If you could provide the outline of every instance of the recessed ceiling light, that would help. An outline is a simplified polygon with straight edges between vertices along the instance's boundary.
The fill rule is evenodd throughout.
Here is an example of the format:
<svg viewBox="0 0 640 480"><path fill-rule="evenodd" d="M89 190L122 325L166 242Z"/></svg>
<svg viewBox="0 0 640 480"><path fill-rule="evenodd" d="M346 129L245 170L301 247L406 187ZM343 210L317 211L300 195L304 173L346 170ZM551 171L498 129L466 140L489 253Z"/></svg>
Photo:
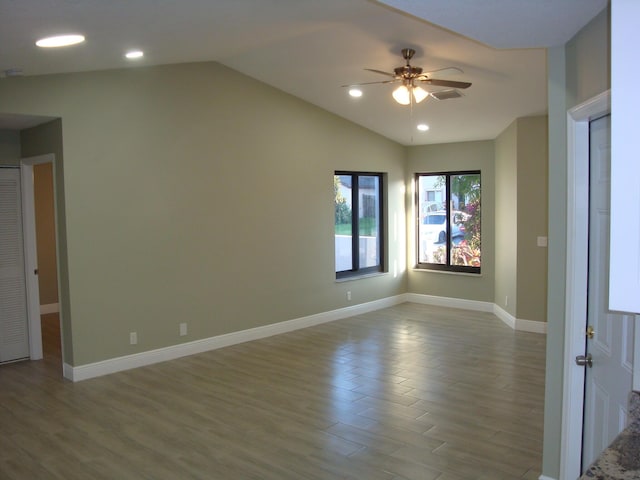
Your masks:
<svg viewBox="0 0 640 480"><path fill-rule="evenodd" d="M357 88L353 88L349 89L349 95L355 98L358 98L362 96L363 94L362 90L361 90Z"/></svg>
<svg viewBox="0 0 640 480"><path fill-rule="evenodd" d="M65 35L55 36L39 39L36 43L37 46L45 48L52 48L68 46L77 44L85 41L85 36L78 34L69 34Z"/></svg>
<svg viewBox="0 0 640 480"><path fill-rule="evenodd" d="M417 129L420 131L424 132L429 130L429 126L426 124L419 124L418 126L417 124Z"/></svg>
<svg viewBox="0 0 640 480"><path fill-rule="evenodd" d="M144 56L144 52L140 50L132 50L134 51L130 51L125 54L125 57L129 59L136 59L140 58Z"/></svg>

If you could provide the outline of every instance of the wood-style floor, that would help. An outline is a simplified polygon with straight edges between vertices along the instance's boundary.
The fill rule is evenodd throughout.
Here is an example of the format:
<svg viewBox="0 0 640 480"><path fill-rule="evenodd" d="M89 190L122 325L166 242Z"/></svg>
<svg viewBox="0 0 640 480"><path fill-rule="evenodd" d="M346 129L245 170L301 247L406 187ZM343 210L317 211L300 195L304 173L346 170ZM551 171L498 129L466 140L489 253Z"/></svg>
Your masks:
<svg viewBox="0 0 640 480"><path fill-rule="evenodd" d="M185 358L77 383L63 381L58 358L50 351L45 361L0 365L0 479L12 479L180 479L243 479L490 480L537 479L540 474L543 412L545 336L514 331L490 314L406 303L380 311Z"/></svg>

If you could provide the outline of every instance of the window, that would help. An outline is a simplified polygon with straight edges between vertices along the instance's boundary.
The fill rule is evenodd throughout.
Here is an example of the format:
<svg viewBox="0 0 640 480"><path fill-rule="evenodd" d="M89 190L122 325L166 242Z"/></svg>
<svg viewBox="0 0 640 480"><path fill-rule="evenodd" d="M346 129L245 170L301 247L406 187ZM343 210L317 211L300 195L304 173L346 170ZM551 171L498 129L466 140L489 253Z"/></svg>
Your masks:
<svg viewBox="0 0 640 480"><path fill-rule="evenodd" d="M481 176L480 171L464 172L426 173L417 174L416 178L417 268L474 273L480 273L481 267Z"/></svg>
<svg viewBox="0 0 640 480"><path fill-rule="evenodd" d="M335 263L336 279L383 271L383 174L375 173L335 172L334 178L335 210Z"/></svg>

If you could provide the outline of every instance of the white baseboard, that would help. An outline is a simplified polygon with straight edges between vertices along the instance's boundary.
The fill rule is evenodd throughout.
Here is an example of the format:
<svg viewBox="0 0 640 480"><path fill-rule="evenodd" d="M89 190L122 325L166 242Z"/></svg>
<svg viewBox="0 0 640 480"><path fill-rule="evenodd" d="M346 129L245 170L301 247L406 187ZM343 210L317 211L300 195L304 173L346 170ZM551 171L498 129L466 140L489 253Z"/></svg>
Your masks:
<svg viewBox="0 0 640 480"><path fill-rule="evenodd" d="M496 304L493 304L493 308L492 310L495 315L507 325L511 327L512 329L516 329L516 318L512 315L500 307Z"/></svg>
<svg viewBox="0 0 640 480"><path fill-rule="evenodd" d="M547 334L547 322L536 321L523 319L516 319L516 330L534 333L543 334Z"/></svg>
<svg viewBox="0 0 640 480"><path fill-rule="evenodd" d="M407 301L404 294L396 296L313 315L269 325L263 326L162 348L75 367L67 364L63 365L63 373L64 377L75 382L130 369L175 359L249 341L255 340L349 317L397 305Z"/></svg>
<svg viewBox="0 0 640 480"><path fill-rule="evenodd" d="M544 475L540 475L538 480L556 480L556 479Z"/></svg>
<svg viewBox="0 0 640 480"><path fill-rule="evenodd" d="M408 302L440 306L453 308L457 308L476 311L493 312L493 308L494 304L489 302L469 300L449 297L443 297L411 293L407 293L406 296Z"/></svg>
<svg viewBox="0 0 640 480"><path fill-rule="evenodd" d="M268 325L189 342L79 366L63 365L63 377L75 382L130 369L179 358L245 342L259 339L378 310L407 302L440 306L493 313L513 329L538 333L546 333L546 323L515 318L493 303L480 301L408 293L374 301Z"/></svg>
<svg viewBox="0 0 640 480"><path fill-rule="evenodd" d="M497 305L490 302L478 301L448 297L443 297L411 293L407 293L406 297L409 302L455 308L493 313L507 325L515 330L535 333L546 334L547 330L547 326L546 322L535 321L522 319L517 319Z"/></svg>
<svg viewBox="0 0 640 480"><path fill-rule="evenodd" d="M54 313L58 313L59 311L59 303L53 303L51 304L46 304L40 305L40 313L41 315Z"/></svg>
<svg viewBox="0 0 640 480"><path fill-rule="evenodd" d="M506 324L515 330L542 334L547 334L547 323L543 322L516 318L504 310L496 304L493 304L493 313Z"/></svg>

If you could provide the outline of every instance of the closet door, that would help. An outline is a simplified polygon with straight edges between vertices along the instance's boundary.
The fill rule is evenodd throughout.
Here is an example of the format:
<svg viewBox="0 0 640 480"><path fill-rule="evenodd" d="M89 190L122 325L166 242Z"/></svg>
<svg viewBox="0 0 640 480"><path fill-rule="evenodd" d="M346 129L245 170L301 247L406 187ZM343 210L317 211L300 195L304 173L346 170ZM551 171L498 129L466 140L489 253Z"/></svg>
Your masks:
<svg viewBox="0 0 640 480"><path fill-rule="evenodd" d="M21 203L20 172L19 168L0 168L0 363L29 358L28 319L27 315L24 252Z"/></svg>

